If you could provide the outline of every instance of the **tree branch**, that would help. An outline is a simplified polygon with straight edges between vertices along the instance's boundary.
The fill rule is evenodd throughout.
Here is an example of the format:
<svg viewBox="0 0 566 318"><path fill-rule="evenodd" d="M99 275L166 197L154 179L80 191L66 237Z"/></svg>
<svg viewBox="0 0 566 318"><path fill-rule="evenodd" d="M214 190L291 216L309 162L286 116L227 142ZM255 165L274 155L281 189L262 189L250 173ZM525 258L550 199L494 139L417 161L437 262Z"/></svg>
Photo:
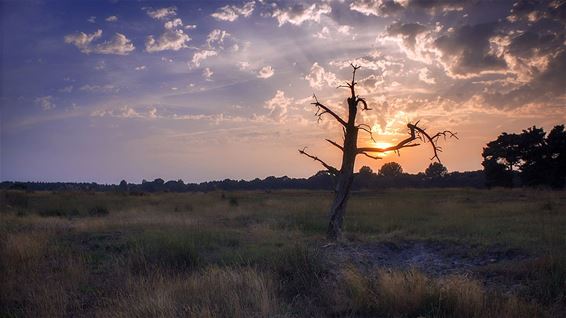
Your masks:
<svg viewBox="0 0 566 318"><path fill-rule="evenodd" d="M325 140L333 145L343 151L343 147L341 146L337 143L329 139L325 139Z"/></svg>
<svg viewBox="0 0 566 318"><path fill-rule="evenodd" d="M305 151L306 147L301 150L301 149L298 150L300 154L302 154L322 164L330 173L334 175L338 175L339 171L339 170L329 165L322 160L315 156L311 155Z"/></svg>
<svg viewBox="0 0 566 318"><path fill-rule="evenodd" d="M348 85L351 90L351 92L352 98L356 98L355 89L355 85L357 84L355 81L355 77L356 71L362 66L356 65L355 65L352 63L350 63L350 64L353 69L352 76L352 80L350 84L348 84Z"/></svg>
<svg viewBox="0 0 566 318"><path fill-rule="evenodd" d="M367 132L370 136L370 137L373 142L377 142L376 141L373 136L373 134L369 125L365 124L360 124L356 126L357 128Z"/></svg>
<svg viewBox="0 0 566 318"><path fill-rule="evenodd" d="M442 152L442 148L436 144L440 137L443 137L445 141L447 138L453 138L458 139L455 133L448 130L443 131L435 134L431 136L422 128L418 127L418 121L415 125L410 124L406 125L414 132L416 132L416 136L421 140L426 143L427 141L431 143L434 155L429 159L432 160L436 159L440 164L441 162L438 153Z"/></svg>
<svg viewBox="0 0 566 318"><path fill-rule="evenodd" d="M348 125L347 124L343 119L331 110L331 109L319 102L315 94L312 95L315 100L316 101L310 104L317 106L317 111L314 116L318 116L318 121L320 121L322 116L322 115L327 113L334 117L338 122L344 126Z"/></svg>
<svg viewBox="0 0 566 318"><path fill-rule="evenodd" d="M431 143L433 149L434 155L430 160L436 159L439 163L441 162L438 153L442 151L441 147L437 145L437 142L440 137L449 138L454 138L458 139L456 133L446 130L435 134L431 136L422 128L418 126L418 121L414 124L408 123L407 126L409 129L409 137L401 141L396 145L390 147L384 148L366 147L358 148L357 151L358 154L363 154L366 152L381 152L394 151L398 153L400 149L405 148L418 146L418 143L411 143L418 139L426 143L427 142Z"/></svg>
<svg viewBox="0 0 566 318"><path fill-rule="evenodd" d="M364 151L358 153L361 154L362 154L370 158L377 160L382 159L382 157L377 156L373 156L369 154L366 152L362 152Z"/></svg>
<svg viewBox="0 0 566 318"><path fill-rule="evenodd" d="M369 108L368 107L366 100L362 98L358 97L356 104L360 103L360 101L363 105L362 111L363 110L371 110L373 109Z"/></svg>

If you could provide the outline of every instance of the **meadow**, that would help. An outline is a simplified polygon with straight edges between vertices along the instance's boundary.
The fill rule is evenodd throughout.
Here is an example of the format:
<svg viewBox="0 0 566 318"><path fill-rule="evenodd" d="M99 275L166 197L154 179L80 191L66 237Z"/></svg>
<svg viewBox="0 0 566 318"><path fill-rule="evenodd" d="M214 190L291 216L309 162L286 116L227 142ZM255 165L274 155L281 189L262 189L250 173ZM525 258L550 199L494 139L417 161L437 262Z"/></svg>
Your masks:
<svg viewBox="0 0 566 318"><path fill-rule="evenodd" d="M9 190L1 191L0 237L0 317L392 317L566 317L566 192L522 189L393 189L384 191L353 192L345 225L345 239L337 244L325 241L326 215L333 193L322 191L267 191L187 193L32 192Z"/></svg>

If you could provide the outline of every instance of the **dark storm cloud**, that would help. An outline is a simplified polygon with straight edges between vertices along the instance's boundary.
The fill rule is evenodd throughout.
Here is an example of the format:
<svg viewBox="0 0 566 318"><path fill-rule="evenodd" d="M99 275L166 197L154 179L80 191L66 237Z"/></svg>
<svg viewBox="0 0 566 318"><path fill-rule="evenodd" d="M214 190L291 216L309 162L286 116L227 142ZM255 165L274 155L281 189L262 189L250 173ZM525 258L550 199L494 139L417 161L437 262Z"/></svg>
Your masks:
<svg viewBox="0 0 566 318"><path fill-rule="evenodd" d="M498 92L486 94L484 97L486 102L491 105L500 108L513 108L522 106L533 102L552 103L556 97L566 94L566 60L566 51L562 50L556 54L550 62L545 70L536 76L529 82L507 93L500 93Z"/></svg>
<svg viewBox="0 0 566 318"><path fill-rule="evenodd" d="M553 51L559 48L564 40L563 34L540 34L530 31L526 31L515 37L511 41L507 49L507 52L516 56L525 57L529 57L537 54L537 52L546 52Z"/></svg>
<svg viewBox="0 0 566 318"><path fill-rule="evenodd" d="M490 52L490 38L496 34L496 23L485 23L487 24L469 25L463 26L436 39L434 45L442 52L442 59L452 75L465 77L469 75L478 74L487 71L498 71L506 68L506 63L503 58Z"/></svg>
<svg viewBox="0 0 566 318"><path fill-rule="evenodd" d="M426 27L418 23L407 23L405 24L398 22L387 27L387 33L392 36L396 36L399 35L403 37L404 44L412 50L414 50L416 42L416 36L421 33L422 33L428 29Z"/></svg>

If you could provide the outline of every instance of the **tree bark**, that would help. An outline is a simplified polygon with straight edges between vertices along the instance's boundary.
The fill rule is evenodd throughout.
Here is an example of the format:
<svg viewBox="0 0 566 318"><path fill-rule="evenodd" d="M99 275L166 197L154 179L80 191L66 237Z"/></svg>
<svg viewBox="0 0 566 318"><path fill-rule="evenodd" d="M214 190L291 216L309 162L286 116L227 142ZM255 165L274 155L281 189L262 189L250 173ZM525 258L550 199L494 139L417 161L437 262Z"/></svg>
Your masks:
<svg viewBox="0 0 566 318"><path fill-rule="evenodd" d="M347 124L345 128L345 136L343 150L342 164L338 174L335 190L335 197L329 213L329 223L327 231L327 239L334 241L342 239L343 222L346 211L347 205L350 195L350 190L353 182L354 174L354 166L357 153L357 149L358 129L355 124L355 120L357 111L357 101L355 96L348 99L349 115Z"/></svg>

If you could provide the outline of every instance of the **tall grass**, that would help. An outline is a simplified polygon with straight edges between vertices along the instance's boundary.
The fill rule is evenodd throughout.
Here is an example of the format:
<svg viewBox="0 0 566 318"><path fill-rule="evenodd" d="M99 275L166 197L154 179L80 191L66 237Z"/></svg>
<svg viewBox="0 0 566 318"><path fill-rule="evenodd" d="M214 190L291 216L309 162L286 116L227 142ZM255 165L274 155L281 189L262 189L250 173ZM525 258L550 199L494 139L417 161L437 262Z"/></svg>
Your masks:
<svg viewBox="0 0 566 318"><path fill-rule="evenodd" d="M167 193L130 196L108 193L65 192L61 193L8 191L0 194L0 316L32 317L63 316L137 317L146 316L237 317L419 317L522 317L557 316L566 310L566 264L563 253L566 248L566 197L565 193L525 190L500 190L488 191L453 189L420 190L407 189L354 193L346 220L346 236L355 239L351 244L368 244L382 240L447 240L528 250L536 259L496 269L522 285L515 293L505 294L484 286L483 281L461 276L429 277L415 270L399 271L369 270L363 266L347 264L323 249L327 210L331 199L331 193L315 191L235 192L222 197L220 193ZM237 204L230 203L230 198L236 198Z"/></svg>
<svg viewBox="0 0 566 318"><path fill-rule="evenodd" d="M119 299L99 311L97 315L109 317L250 317L272 317L277 313L278 305L275 293L274 283L271 277L252 268L225 268L211 267L189 274L172 275L157 271L144 276L133 276L128 279L124 292Z"/></svg>

